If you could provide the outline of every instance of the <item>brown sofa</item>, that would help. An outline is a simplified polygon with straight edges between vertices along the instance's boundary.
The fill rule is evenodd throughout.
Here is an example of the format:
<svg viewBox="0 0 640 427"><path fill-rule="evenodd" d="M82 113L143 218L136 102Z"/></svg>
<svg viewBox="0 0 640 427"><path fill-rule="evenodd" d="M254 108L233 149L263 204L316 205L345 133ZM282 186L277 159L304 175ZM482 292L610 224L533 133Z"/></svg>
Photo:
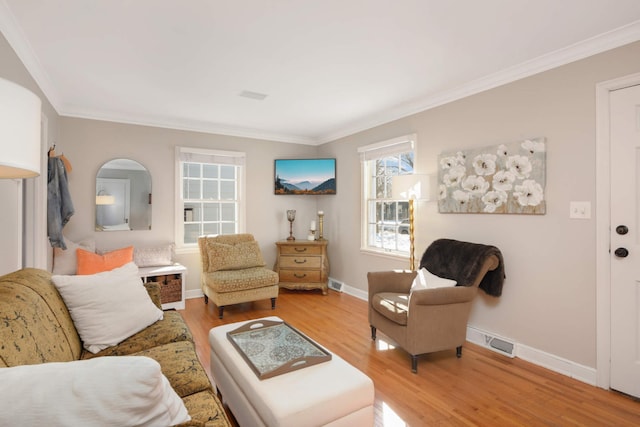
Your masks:
<svg viewBox="0 0 640 427"><path fill-rule="evenodd" d="M150 357L160 363L162 371L175 391L182 399L192 420L182 425L214 427L231 425L205 371L197 357L193 338L180 313L173 311L164 311L164 318L115 346L107 348L96 354L85 351L68 310L52 281L50 272L37 269L23 269L0 277L0 368L54 362L64 362L104 356L138 355ZM154 283L147 283L146 287L154 303L160 308L160 287Z"/></svg>

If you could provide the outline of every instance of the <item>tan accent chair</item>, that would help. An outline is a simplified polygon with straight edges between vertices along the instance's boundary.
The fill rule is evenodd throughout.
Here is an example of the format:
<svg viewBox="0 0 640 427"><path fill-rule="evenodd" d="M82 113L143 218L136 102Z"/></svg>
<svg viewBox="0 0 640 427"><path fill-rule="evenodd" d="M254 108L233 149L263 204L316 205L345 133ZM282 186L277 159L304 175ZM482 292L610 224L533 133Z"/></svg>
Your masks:
<svg viewBox="0 0 640 427"><path fill-rule="evenodd" d="M275 309L279 288L279 275L266 267L258 243L251 234L236 234L234 235L203 236L198 239L201 257L201 287L205 297L205 305L211 299L219 310L219 318L222 319L224 307L228 305L254 301L271 298L272 309Z"/></svg>
<svg viewBox="0 0 640 427"><path fill-rule="evenodd" d="M446 239L440 239L433 242L425 252L420 263L420 268L425 268L436 276L456 280L457 286L428 289L410 289L418 272L412 271L389 271L368 273L368 287L369 321L371 328L371 338L375 341L377 328L410 354L412 372L417 373L417 357L422 354L456 348L457 357L461 357L462 347L466 339L466 332L468 319L473 300L479 287L490 295L497 296L501 295L504 278L504 271L502 254L497 247Z"/></svg>

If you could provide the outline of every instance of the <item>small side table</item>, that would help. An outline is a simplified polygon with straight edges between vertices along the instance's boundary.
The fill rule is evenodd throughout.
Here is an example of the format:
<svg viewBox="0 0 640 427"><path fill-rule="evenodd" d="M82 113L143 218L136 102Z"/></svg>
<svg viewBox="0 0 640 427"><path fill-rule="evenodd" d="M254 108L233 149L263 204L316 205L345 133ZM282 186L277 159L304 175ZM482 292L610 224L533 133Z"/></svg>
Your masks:
<svg viewBox="0 0 640 427"><path fill-rule="evenodd" d="M279 287L295 290L302 290L321 289L324 296L328 294L328 290L329 261L327 254L328 240L318 240L310 241L306 240L292 241L283 240L276 243L278 249L277 258L274 269L279 275Z"/></svg>
<svg viewBox="0 0 640 427"><path fill-rule="evenodd" d="M185 293L187 268L178 263L169 266L145 267L139 268L139 275L142 279L143 283L152 282L158 282L161 286L162 310L173 309L185 309Z"/></svg>

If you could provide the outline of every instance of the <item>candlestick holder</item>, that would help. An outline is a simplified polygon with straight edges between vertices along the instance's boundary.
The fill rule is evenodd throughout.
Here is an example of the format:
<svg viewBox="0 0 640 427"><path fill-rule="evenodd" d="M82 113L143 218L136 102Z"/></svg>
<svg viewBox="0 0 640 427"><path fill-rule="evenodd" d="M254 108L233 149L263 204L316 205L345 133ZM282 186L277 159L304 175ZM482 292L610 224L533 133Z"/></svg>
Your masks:
<svg viewBox="0 0 640 427"><path fill-rule="evenodd" d="M296 211L297 210L288 210L286 211L287 215L287 218L290 223L290 234L288 238L286 239L289 241L294 241L295 239L292 232L292 225L295 219Z"/></svg>
<svg viewBox="0 0 640 427"><path fill-rule="evenodd" d="M317 240L324 240L323 235L323 229L324 215L323 211L319 211L318 214L318 235Z"/></svg>

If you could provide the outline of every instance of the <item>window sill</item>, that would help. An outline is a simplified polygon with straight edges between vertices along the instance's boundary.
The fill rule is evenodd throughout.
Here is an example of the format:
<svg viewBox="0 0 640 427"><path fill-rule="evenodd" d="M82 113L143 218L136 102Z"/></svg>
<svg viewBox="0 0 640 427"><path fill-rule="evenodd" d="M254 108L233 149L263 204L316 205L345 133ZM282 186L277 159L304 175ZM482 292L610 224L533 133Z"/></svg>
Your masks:
<svg viewBox="0 0 640 427"><path fill-rule="evenodd" d="M186 254L192 254L199 253L199 247L196 243L195 245L185 245L180 247L176 247L175 250L175 254L179 255Z"/></svg>
<svg viewBox="0 0 640 427"><path fill-rule="evenodd" d="M408 262L409 258L409 254L405 254L396 252L377 250L373 250L368 248L360 248L360 253L366 255L372 255L378 257L395 260L399 261Z"/></svg>

